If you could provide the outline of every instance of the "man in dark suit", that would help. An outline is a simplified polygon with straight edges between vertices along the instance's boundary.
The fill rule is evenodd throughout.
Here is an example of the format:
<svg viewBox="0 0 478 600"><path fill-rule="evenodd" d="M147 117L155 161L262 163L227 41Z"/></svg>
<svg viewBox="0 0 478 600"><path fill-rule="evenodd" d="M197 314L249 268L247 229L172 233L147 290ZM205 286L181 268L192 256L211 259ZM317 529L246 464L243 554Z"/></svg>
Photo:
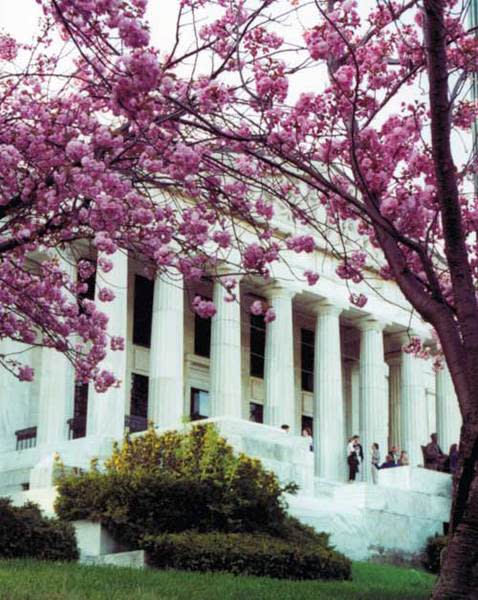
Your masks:
<svg viewBox="0 0 478 600"><path fill-rule="evenodd" d="M449 458L441 449L438 443L437 434L433 433L431 436L431 441L425 448L424 453L425 463L425 467L429 469L441 471L447 471L449 468Z"/></svg>

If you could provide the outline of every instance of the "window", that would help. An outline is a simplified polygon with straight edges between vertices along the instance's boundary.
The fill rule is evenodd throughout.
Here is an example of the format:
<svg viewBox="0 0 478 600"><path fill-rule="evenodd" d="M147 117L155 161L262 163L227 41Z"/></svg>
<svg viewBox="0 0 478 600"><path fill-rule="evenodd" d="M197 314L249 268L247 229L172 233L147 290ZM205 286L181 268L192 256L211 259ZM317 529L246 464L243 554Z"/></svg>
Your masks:
<svg viewBox="0 0 478 600"><path fill-rule="evenodd" d="M74 417L83 416L87 416L88 393L89 383L75 383L74 400Z"/></svg>
<svg viewBox="0 0 478 600"><path fill-rule="evenodd" d="M135 373L132 373L131 398L130 396L131 405L130 412L132 416L138 416L147 419L148 413L148 399L149 377Z"/></svg>
<svg viewBox="0 0 478 600"><path fill-rule="evenodd" d="M136 275L135 279L134 296L133 331L133 344L148 347L150 347L151 339L152 314L153 304L154 282L142 276Z"/></svg>
<svg viewBox="0 0 478 600"><path fill-rule="evenodd" d="M251 401L249 405L250 407L250 415L249 420L253 422L259 423L263 423L263 405L258 403L252 402Z"/></svg>
<svg viewBox="0 0 478 600"><path fill-rule="evenodd" d="M313 437L313 418L309 416L303 415L302 414L302 419L301 423L302 431L305 429L309 429Z"/></svg>
<svg viewBox="0 0 478 600"><path fill-rule="evenodd" d="M250 375L254 377L263 378L264 374L266 327L263 315L251 315L250 320Z"/></svg>
<svg viewBox="0 0 478 600"><path fill-rule="evenodd" d="M196 420L201 419L208 418L209 414L209 395L208 391L203 390L195 388L191 388L191 405L190 414L191 420Z"/></svg>
<svg viewBox="0 0 478 600"><path fill-rule="evenodd" d="M301 329L301 390L306 391L313 392L314 366L314 332L306 329Z"/></svg>
<svg viewBox="0 0 478 600"><path fill-rule="evenodd" d="M88 383L77 383L75 386L74 395L73 418L69 419L67 422L69 426L69 439L77 439L86 436L87 417L88 399L88 390L89 386Z"/></svg>
<svg viewBox="0 0 478 600"><path fill-rule="evenodd" d="M194 353L199 356L210 358L211 334L211 318L204 319L195 313L195 326L194 349Z"/></svg>

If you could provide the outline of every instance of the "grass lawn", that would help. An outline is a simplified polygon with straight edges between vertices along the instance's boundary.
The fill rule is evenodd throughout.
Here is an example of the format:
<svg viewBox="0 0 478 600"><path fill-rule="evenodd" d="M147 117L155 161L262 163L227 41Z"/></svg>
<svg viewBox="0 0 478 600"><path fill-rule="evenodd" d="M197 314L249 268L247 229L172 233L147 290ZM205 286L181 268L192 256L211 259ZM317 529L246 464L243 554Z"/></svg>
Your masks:
<svg viewBox="0 0 478 600"><path fill-rule="evenodd" d="M352 582L292 582L263 578L234 576L227 574L204 574L173 571L142 571L112 567L88 567L75 564L56 564L43 562L14 560L0 562L0 600L222 600L422 600L428 599L435 577L418 570L362 563L354 563Z"/></svg>

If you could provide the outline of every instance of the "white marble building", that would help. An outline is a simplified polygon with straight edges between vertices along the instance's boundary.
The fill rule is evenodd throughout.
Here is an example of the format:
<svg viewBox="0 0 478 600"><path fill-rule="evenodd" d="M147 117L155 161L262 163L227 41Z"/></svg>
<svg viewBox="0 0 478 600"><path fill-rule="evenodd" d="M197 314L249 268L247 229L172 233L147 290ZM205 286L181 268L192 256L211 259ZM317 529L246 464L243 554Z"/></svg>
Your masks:
<svg viewBox="0 0 478 600"><path fill-rule="evenodd" d="M331 256L318 250L314 256L291 255L286 266L279 265L270 284L244 277L240 283L239 302L223 302L224 288L210 279L186 286L176 277L159 277L153 283L142 276L142 266L121 253L115 254L111 285L117 298L101 307L109 316L113 334L126 337L127 351L110 353L104 362L123 382L120 388L98 395L90 385L75 386L73 370L63 357L48 349L27 350L3 340L1 352L23 351L38 373L33 384L19 383L7 372L0 373L0 494L12 494L16 499L37 498L47 507L42 470L54 452L59 452L67 465L86 467L93 456L107 457L113 440L121 438L125 430L142 431L150 418L158 428L179 427L186 419L213 418L235 446L261 458L285 480L295 479L302 487L298 496L291 499L291 512L323 529L328 527L350 556L363 557L384 546L374 537L354 550L348 547L348 504L351 497L354 511L363 506L360 518L353 514L354 528L371 516L370 497L384 508L385 488L399 488L408 500L407 527L421 532L410 549L394 542L389 548L416 551L426 536L443 528L449 505L448 476L413 468L423 463L420 446L427 443L431 432L438 431L439 441L445 450L459 438L460 416L448 373L433 373L430 361L418 360L401 350L412 332L426 338L430 331L414 317L392 282L376 281L363 310L348 304L349 290L335 275L336 264ZM369 446L379 442L383 459L389 446L396 445L408 451L412 466L393 478L383 472L380 485L357 484L353 492L346 481L346 445L348 437L358 432L366 454L365 481L370 479ZM210 320L200 319L190 308L196 294L216 300L217 314ZM249 311L251 303L259 297L275 308L276 320L267 325ZM426 525L410 524L426 502L438 502L437 516ZM309 287L301 275L306 267L322 273L316 285ZM303 426L313 427L314 451L310 452L300 434ZM430 488L417 491L415 470L431 481ZM291 426L288 435L279 428L284 424ZM356 538L363 541L363 530Z"/></svg>

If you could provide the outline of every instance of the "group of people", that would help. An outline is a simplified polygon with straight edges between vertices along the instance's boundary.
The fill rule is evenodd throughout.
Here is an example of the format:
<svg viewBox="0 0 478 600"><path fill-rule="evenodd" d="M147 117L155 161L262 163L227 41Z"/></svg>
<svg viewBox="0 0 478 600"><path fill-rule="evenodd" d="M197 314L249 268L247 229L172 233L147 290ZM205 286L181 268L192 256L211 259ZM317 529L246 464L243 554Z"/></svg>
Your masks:
<svg viewBox="0 0 478 600"><path fill-rule="evenodd" d="M392 447L387 454L385 460L382 464L379 444L375 442L371 447L371 467L372 483L378 484L378 470L393 467L409 465L409 458L407 452L404 450L399 451L396 446ZM364 475L364 452L358 435L354 435L349 439L347 447L347 461L349 472L349 482L354 482L358 478L363 479Z"/></svg>
<svg viewBox="0 0 478 600"><path fill-rule="evenodd" d="M423 447L424 463L425 468L454 474L458 467L458 444L451 444L448 455L444 453L438 443L437 434L433 433L429 444ZM399 450L396 446L392 446L386 455L385 461L381 462L379 443L373 443L371 447L371 474L373 483L378 483L378 470L409 465L409 457L406 450ZM364 452L358 435L354 435L348 440L347 451L347 461L349 473L349 482L364 479ZM311 427L303 427L302 436L308 440L309 448L312 452L314 447ZM289 425L282 425L281 429L287 433L290 429Z"/></svg>
<svg viewBox="0 0 478 600"><path fill-rule="evenodd" d="M448 455L444 453L439 445L437 433L431 434L431 442L423 448L424 467L428 469L455 474L458 467L458 444L451 444Z"/></svg>

